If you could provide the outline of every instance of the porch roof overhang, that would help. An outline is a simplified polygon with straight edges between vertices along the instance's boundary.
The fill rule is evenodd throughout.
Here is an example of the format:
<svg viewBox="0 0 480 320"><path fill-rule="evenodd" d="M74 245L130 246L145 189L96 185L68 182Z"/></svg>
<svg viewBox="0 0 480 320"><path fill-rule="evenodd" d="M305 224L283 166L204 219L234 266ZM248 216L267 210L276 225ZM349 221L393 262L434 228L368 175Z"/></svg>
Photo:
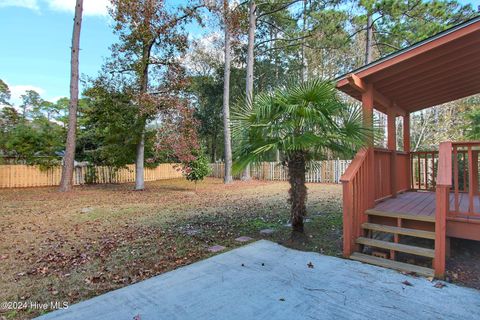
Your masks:
<svg viewBox="0 0 480 320"><path fill-rule="evenodd" d="M371 87L373 92L375 108L386 113L390 107L395 109L397 115L403 115L475 94L480 92L480 15L474 18L415 44L346 74L337 79L337 88L356 99L361 100L362 94Z"/></svg>

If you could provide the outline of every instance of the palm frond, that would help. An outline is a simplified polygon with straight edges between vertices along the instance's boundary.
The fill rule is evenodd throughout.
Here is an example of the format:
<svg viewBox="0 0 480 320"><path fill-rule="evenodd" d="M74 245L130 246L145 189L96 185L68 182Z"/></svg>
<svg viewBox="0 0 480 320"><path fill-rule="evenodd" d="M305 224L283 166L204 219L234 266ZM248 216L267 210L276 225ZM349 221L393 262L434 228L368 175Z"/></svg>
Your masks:
<svg viewBox="0 0 480 320"><path fill-rule="evenodd" d="M337 97L336 90L332 82L317 79L301 83L292 83L279 88L272 92L258 94L253 101L241 101L233 108L231 119L233 140L236 147L234 151L234 170L241 170L250 163L264 160L274 150L279 150L287 156L293 152L302 151L311 159L321 157L327 154L344 155L351 155L362 146L371 134L373 130L364 128L361 109L355 106L342 103Z"/></svg>

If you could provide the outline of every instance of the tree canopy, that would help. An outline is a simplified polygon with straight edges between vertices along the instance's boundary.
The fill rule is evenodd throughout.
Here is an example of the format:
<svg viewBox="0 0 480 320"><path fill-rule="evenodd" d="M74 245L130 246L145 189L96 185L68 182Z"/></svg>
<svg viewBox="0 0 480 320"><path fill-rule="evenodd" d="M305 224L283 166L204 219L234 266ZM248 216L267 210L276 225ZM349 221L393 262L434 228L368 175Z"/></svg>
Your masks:
<svg viewBox="0 0 480 320"><path fill-rule="evenodd" d="M364 64L369 30L372 36L371 43L372 60L403 48L472 17L477 14L475 8L455 0L411 1L344 0L320 1L277 0L265 1L190 1L186 4L160 0L150 1L111 0L112 31L118 38L96 76L83 79L84 87L78 109L76 160L93 164L119 167L134 163L152 165L172 159L158 152L160 132L167 125L165 114L177 114L185 107L189 109L196 122L195 127L199 147L211 162L224 160L224 118L222 107L224 95L224 26L221 17L225 3L229 6L231 22L231 65L229 95L232 106L246 101L246 86L248 51L249 7L255 3L255 22L253 54L253 96L266 97L287 82L317 79L330 79ZM57 159L64 154L69 98L51 101L32 90L13 96L7 82L0 80L0 156L13 157L32 163L41 158ZM478 139L478 98L473 97L411 114L412 150L431 149L447 138L462 139ZM279 157L273 149L263 155L265 160L274 160ZM233 137L232 144L234 150L243 143L240 137ZM202 35L188 35L191 27L202 29ZM144 153L139 161L140 144ZM398 135L400 146L402 137Z"/></svg>

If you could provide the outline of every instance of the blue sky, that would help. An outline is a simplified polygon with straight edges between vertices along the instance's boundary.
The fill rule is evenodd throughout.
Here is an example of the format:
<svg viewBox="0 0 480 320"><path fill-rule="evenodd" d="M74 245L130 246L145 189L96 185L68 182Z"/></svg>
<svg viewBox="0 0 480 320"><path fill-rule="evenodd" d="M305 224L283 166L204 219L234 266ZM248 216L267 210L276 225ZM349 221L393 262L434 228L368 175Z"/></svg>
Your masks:
<svg viewBox="0 0 480 320"><path fill-rule="evenodd" d="M68 96L69 92L70 58L70 52L75 0L0 0L0 78L8 84L12 92L12 100L16 105L20 101L18 97L27 89L34 89L45 99L53 101L62 96ZM81 35L80 73L87 75L96 75L104 60L109 54L109 47L115 40L110 24L106 9L107 0L84 0L84 12ZM196 34L201 33L196 25L189 28ZM182 0L171 0L178 2Z"/></svg>
<svg viewBox="0 0 480 320"><path fill-rule="evenodd" d="M2 45L0 52L0 76L11 88L13 96L17 96L26 88L37 89L45 99L52 99L69 94L70 54L71 37L73 24L73 13L62 4L56 7L54 3L68 3L70 0L54 1L36 1L22 0L8 1L0 0L0 37ZM114 40L105 11L96 6L85 11L81 37L81 73L92 75L96 74L103 61L103 57L108 55L108 47ZM9 2L16 5L2 6Z"/></svg>
<svg viewBox="0 0 480 320"><path fill-rule="evenodd" d="M0 79L4 80L11 88L14 104L19 102L19 95L27 89L34 89L40 93L44 99L53 100L63 96L68 96L69 90L70 56L70 48L73 23L73 12L75 0L0 0ZM96 75L102 64L104 59L109 54L109 46L115 41L106 12L106 4L109 0L84 0L84 13L81 38L80 69L81 74ZM192 25L189 30L196 35L202 34L197 25ZM471 3L476 7L480 4L480 0L467 1L461 0L462 3ZM178 3L183 0L170 0Z"/></svg>

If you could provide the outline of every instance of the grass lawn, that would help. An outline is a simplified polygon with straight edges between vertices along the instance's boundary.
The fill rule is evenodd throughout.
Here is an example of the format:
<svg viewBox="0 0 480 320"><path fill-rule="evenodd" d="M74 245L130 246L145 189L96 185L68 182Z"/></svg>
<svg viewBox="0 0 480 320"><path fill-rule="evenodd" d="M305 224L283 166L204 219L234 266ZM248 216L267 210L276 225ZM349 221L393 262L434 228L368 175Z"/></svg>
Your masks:
<svg viewBox="0 0 480 320"><path fill-rule="evenodd" d="M243 245L233 240L240 236L249 236L255 239L266 238L298 249L314 251L332 255L341 255L342 220L341 215L341 185L308 184L309 192L308 210L311 221L306 224L306 240L298 242L289 241L290 228L285 226L288 222L289 208L287 201L288 184L284 182L237 182L226 187L219 179L209 179L198 185L196 193L192 183L180 179L148 182L145 191L134 193L132 184L84 186L76 188L74 192L66 194L58 193L56 188L4 189L0 191L0 301L29 301L43 303L53 301L66 301L70 304L116 289L205 258L212 254L207 251L208 246L221 245L230 249ZM38 310L27 308L20 311L0 309L0 318L28 318L41 314ZM262 236L259 231L268 228L275 229L274 234Z"/></svg>

